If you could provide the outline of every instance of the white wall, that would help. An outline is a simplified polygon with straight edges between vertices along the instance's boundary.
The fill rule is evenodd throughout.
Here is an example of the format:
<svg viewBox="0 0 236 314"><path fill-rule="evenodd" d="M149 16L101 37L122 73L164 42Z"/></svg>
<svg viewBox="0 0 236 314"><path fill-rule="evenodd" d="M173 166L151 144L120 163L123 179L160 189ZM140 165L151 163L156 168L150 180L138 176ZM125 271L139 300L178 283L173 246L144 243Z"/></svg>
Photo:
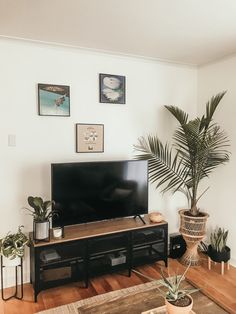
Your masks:
<svg viewBox="0 0 236 314"><path fill-rule="evenodd" d="M32 230L32 219L21 208L27 205L27 195L40 195L48 199L50 198L50 163L55 162L60 162L121 159L133 158L133 144L137 143L137 137L152 132L158 132L161 138L169 138L175 126L173 119L162 106L169 104L175 104L183 107L191 113L196 112L197 100L197 69L178 65L160 63L139 59L101 54L54 46L49 46L18 41L0 40L0 143L1 147L0 162L1 171L0 204L0 237L10 230L15 231L18 225L23 224L26 231ZM71 117L51 117L39 116L37 112L37 83L45 83L69 85L71 94ZM98 154L81 154L75 153L75 126L77 122L88 123L105 123L105 152ZM125 105L100 104L98 100L98 73L108 73L125 75L127 82L127 100ZM176 209L186 205L183 198L159 194L152 185L150 189L149 210L161 210L164 214L169 223L170 231L176 231L178 227L177 213ZM16 147L8 147L8 134L16 135ZM29 280L29 260L27 256L25 263L26 276L24 280ZM8 278L7 285L12 283Z"/></svg>
<svg viewBox="0 0 236 314"><path fill-rule="evenodd" d="M229 239L228 244L231 248L232 252L232 262L236 264L236 240L235 215L236 207L235 198L236 152L236 132L235 125L236 109L235 105L236 97L236 55L229 58L199 68L198 75L198 113L201 114L204 112L206 101L213 95L227 89L227 92L219 106L215 115L215 120L226 130L231 142L231 147L229 148L232 153L230 163L218 169L211 178L209 183L210 189L201 201L205 209L210 215L208 227L209 231L217 226L223 227L229 229Z"/></svg>

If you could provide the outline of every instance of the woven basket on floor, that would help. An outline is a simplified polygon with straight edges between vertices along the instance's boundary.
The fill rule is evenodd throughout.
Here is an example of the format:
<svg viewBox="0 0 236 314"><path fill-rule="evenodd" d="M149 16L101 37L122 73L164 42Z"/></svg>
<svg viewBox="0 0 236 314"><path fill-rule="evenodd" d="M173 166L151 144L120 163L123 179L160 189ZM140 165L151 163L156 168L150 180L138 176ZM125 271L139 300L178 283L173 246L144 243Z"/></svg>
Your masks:
<svg viewBox="0 0 236 314"><path fill-rule="evenodd" d="M196 266L200 264L200 258L198 252L198 246L205 236L206 232L206 225L207 219L209 215L205 213L201 213L203 214L203 216L197 217L186 215L185 212L189 210L184 209L179 211L180 219L180 230L179 230L186 242L187 248L187 249L183 256L181 257L180 262L185 265L189 265L189 262L192 266Z"/></svg>

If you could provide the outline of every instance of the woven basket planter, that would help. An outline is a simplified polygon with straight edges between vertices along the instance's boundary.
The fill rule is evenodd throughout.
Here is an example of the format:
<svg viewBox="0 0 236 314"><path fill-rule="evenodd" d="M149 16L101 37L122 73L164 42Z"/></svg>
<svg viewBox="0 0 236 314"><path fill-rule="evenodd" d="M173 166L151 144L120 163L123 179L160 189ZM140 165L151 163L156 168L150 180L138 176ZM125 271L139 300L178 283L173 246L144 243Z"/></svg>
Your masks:
<svg viewBox="0 0 236 314"><path fill-rule="evenodd" d="M198 246L205 236L206 232L206 223L209 216L209 215L205 213L200 213L203 215L199 217L190 216L185 214L185 212L189 210L185 209L179 211L180 219L180 230L179 230L186 242L187 248L187 249L183 256L181 257L180 262L185 265L187 265L191 264L191 266L196 266L200 264L200 258L198 252Z"/></svg>

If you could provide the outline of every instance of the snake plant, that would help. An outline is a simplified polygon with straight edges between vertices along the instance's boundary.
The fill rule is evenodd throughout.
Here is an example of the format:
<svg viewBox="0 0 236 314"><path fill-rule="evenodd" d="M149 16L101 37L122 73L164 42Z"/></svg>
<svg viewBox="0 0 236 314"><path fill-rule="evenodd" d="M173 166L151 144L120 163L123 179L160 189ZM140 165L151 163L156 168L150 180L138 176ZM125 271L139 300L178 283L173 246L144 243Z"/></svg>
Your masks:
<svg viewBox="0 0 236 314"><path fill-rule="evenodd" d="M218 252L221 252L225 251L228 234L228 230L226 230L219 228L217 230L217 228L214 230L215 231L211 233L210 238L211 245L214 250Z"/></svg>
<svg viewBox="0 0 236 314"><path fill-rule="evenodd" d="M229 160L229 153L227 149L229 145L229 141L225 131L221 129L217 123L213 121L213 116L221 100L226 92L222 92L211 98L206 105L206 111L204 115L190 120L187 113L181 109L175 106L164 106L174 117L178 121L179 125L173 136L173 145L163 144L156 135L150 135L138 139L138 144L134 146L135 150L139 152L136 158L141 160L146 159L149 161L149 178L152 183L156 183L156 188L164 185L163 192L171 191L175 193L178 191L182 192L186 195L191 207L189 211L191 215L196 216L199 214L199 208L197 208L197 202L208 189L209 187L199 193L199 184L204 178L208 178L213 171L220 165L227 163Z"/></svg>
<svg viewBox="0 0 236 314"><path fill-rule="evenodd" d="M18 255L18 257L23 257L24 255L24 250L26 245L30 246L29 245L29 241L28 237L22 232L23 225L18 227L18 232L14 234L10 233L7 234L5 238L0 239L0 254L10 259L11 260L15 259Z"/></svg>

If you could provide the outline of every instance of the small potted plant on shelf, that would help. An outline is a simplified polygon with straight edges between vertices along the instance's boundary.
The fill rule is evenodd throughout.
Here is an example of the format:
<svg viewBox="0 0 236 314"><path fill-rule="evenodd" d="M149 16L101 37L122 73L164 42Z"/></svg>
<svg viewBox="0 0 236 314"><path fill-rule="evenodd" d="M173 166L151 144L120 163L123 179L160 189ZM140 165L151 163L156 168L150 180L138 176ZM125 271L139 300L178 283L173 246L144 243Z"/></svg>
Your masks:
<svg viewBox="0 0 236 314"><path fill-rule="evenodd" d="M23 256L24 258L25 246L29 246L29 240L27 236L22 232L22 228L25 226L19 226L17 232L15 233L11 233L9 232L4 238L0 239L0 255L2 256L3 260L3 266L16 266L20 265L21 261L20 260Z"/></svg>
<svg viewBox="0 0 236 314"><path fill-rule="evenodd" d="M42 197L37 197L29 196L28 199L28 203L32 208L33 209L26 208L30 213L33 217L34 228L33 229L33 234L34 240L38 241L43 240L49 240L50 238L50 218L54 215L58 215L58 213L56 210L52 209L52 206L56 203L53 201L43 201Z"/></svg>
<svg viewBox="0 0 236 314"><path fill-rule="evenodd" d="M221 263L222 262L228 262L230 259L230 255L231 251L229 247L226 245L228 236L228 230L225 230L221 228L217 228L211 233L210 238L210 244L208 247L208 256L215 262Z"/></svg>
<svg viewBox="0 0 236 314"><path fill-rule="evenodd" d="M168 290L164 293L160 288L159 290L164 297L165 297L165 301L167 312L167 313L172 314L187 314L191 312L193 305L193 300L191 296L189 295L191 294L198 291L200 289L181 289L180 285L183 279L184 280L186 272L187 272L190 266L190 263L182 275L176 275L172 277L167 278L164 274L162 270L161 269L162 282L163 286L165 286Z"/></svg>

